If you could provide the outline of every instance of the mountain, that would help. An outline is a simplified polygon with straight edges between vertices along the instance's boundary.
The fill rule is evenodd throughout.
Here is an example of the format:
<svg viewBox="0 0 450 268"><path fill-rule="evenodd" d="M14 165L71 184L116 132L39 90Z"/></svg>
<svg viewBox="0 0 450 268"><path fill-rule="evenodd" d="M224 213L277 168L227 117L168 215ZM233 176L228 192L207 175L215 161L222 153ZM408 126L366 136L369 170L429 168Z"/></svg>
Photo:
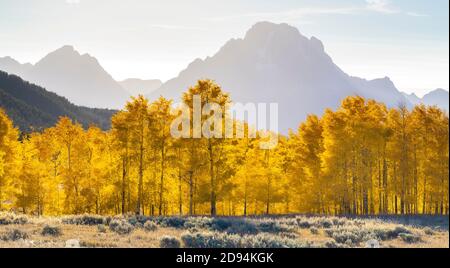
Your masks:
<svg viewBox="0 0 450 268"><path fill-rule="evenodd" d="M67 116L80 123L85 127L93 124L98 126L105 130L110 128L111 118L116 111L112 110L81 107L71 104L68 100L31 83L24 81L20 77L0 71L0 108L4 109L17 127L26 132L33 130L46 128L54 125L60 116Z"/></svg>
<svg viewBox="0 0 450 268"><path fill-rule="evenodd" d="M155 90L159 88L162 84L161 80L153 79L155 80L145 80L134 78L130 78L132 79L128 79L121 81L118 82L125 90L133 96L142 95L146 95L151 93Z"/></svg>
<svg viewBox="0 0 450 268"><path fill-rule="evenodd" d="M89 107L106 108L122 108L130 94L123 89L102 67L96 59L88 54L82 55L71 46L65 46L55 51L50 53L34 65L30 64L21 64L9 57L4 58L0 58L0 70L17 75L28 81L43 87L50 91L67 98L75 104Z"/></svg>
<svg viewBox="0 0 450 268"><path fill-rule="evenodd" d="M429 105L436 105L441 108L447 110L445 111L449 111L449 92L443 89L436 89L425 95L422 99L423 103Z"/></svg>
<svg viewBox="0 0 450 268"><path fill-rule="evenodd" d="M28 72L32 69L33 65L29 63L23 64L21 64L17 61L12 58L7 56L8 57L0 57L0 70L3 70L9 73L12 73L21 76Z"/></svg>
<svg viewBox="0 0 450 268"><path fill-rule="evenodd" d="M375 79L370 81L348 75L339 68L325 51L324 46L320 40L314 37L308 38L302 35L299 30L286 24L276 24L268 22L261 22L256 24L248 31L243 39L233 39L227 42L215 55L204 60L196 59L184 70L177 77L166 82L159 89L148 95L151 100L155 99L161 95L179 100L183 92L190 86L194 85L199 78L211 78L221 85L224 90L229 92L233 101L243 103L252 102L257 103L261 102L270 103L277 102L279 107L279 129L285 134L289 128L296 129L299 123L310 113L322 114L325 108L334 108L338 107L342 99L350 95L358 95L384 102L391 107L402 103L412 105L397 89L389 78Z"/></svg>
<svg viewBox="0 0 450 268"><path fill-rule="evenodd" d="M417 97L414 93L411 94L403 93L408 99L411 103L415 104L419 104L422 103L426 105L435 105L442 109L446 110L448 113L449 109L449 92L443 89L436 89L423 96L423 98L421 98Z"/></svg>
<svg viewBox="0 0 450 268"><path fill-rule="evenodd" d="M402 92L403 95L407 98L409 102L415 105L420 103L421 101L421 99L414 93L409 94L407 93Z"/></svg>

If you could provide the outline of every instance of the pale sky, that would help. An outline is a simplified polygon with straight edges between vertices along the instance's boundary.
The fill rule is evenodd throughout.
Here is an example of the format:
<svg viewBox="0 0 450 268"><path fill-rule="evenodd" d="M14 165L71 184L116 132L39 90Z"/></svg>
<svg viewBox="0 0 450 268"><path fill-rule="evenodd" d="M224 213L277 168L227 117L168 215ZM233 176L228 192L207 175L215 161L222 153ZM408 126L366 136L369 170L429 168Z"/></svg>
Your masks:
<svg viewBox="0 0 450 268"><path fill-rule="evenodd" d="M174 77L196 58L203 58L214 55L226 41L232 38L241 38L252 25L259 21L285 22L296 27L307 37L314 36L322 40L328 53L343 70L351 75L369 79L389 76L401 91L414 92L420 96L432 89L439 88L449 89L449 0L285 0L126 0L0 0L0 56L10 56L22 62L34 63L50 52L64 45L73 45L80 53L88 53L96 57L107 71L117 80L133 77L147 79L156 78L164 81Z"/></svg>

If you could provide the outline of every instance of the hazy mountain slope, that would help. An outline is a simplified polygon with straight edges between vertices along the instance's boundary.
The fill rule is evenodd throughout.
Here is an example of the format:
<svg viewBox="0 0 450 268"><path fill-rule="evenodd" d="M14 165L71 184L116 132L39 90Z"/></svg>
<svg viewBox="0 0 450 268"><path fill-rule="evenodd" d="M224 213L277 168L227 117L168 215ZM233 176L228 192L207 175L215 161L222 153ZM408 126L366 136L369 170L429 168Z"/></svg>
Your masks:
<svg viewBox="0 0 450 268"><path fill-rule="evenodd" d="M213 57L209 57L204 60L197 59L193 62L175 78L165 83L158 90L148 95L152 100L161 95L178 100L183 92L200 78L210 78L215 80L230 94L234 102L277 102L279 106L279 129L286 134L288 128L297 128L299 122L303 121L307 114L312 113L322 114L325 108L336 108L340 103L342 99L349 95L358 95L375 98L391 105L396 105L401 102L411 105L388 78L369 81L349 76L333 63L332 59L328 56L321 41L314 37L308 39L300 33L297 29L286 24L275 24L267 22L256 23L248 32L243 39L233 39L226 43Z"/></svg>
<svg viewBox="0 0 450 268"><path fill-rule="evenodd" d="M436 105L441 108L447 110L445 111L449 111L449 92L443 89L436 89L425 95L422 99L423 103L429 105Z"/></svg>
<svg viewBox="0 0 450 268"><path fill-rule="evenodd" d="M404 104L411 108L412 103L397 89L392 81L388 77L377 79L371 80L367 80L355 77L351 77L351 80L354 86L358 88L364 97L381 101L390 107L396 107L401 104Z"/></svg>
<svg viewBox="0 0 450 268"><path fill-rule="evenodd" d="M12 58L8 56L6 57L0 57L0 70L2 70L8 73L15 74L19 76L23 76L29 72L33 67L33 65L29 63L23 64L20 63Z"/></svg>
<svg viewBox="0 0 450 268"><path fill-rule="evenodd" d="M402 92L402 93L408 100L408 101L414 105L419 104L421 101L421 99L414 93L409 94Z"/></svg>
<svg viewBox="0 0 450 268"><path fill-rule="evenodd" d="M437 89L432 91L431 91L422 98L417 97L414 93L411 94L403 93L406 98L412 103L416 105L422 103L426 105L435 105L444 110L449 111L449 92L443 89Z"/></svg>
<svg viewBox="0 0 450 268"><path fill-rule="evenodd" d="M90 107L107 108L122 108L130 94L123 89L101 66L96 59L87 54L80 55L72 46L65 46L55 51L50 53L34 65L28 64L21 64L10 58L0 58L0 70L10 73L18 75L24 79L45 88L50 91L67 98L72 102L76 104Z"/></svg>
<svg viewBox="0 0 450 268"><path fill-rule="evenodd" d="M23 131L30 131L32 128L37 129L45 128L55 124L60 116L67 116L80 123L86 127L92 123L104 129L109 129L111 116L116 112L113 110L95 109L76 106L71 103L66 99L33 84L31 84L14 75L8 75L7 73L0 71L0 107L4 109L17 126Z"/></svg>
<svg viewBox="0 0 450 268"><path fill-rule="evenodd" d="M161 80L156 79L150 80L145 80L134 78L130 78L132 79L128 79L121 81L118 82L125 90L133 96L136 96L140 94L145 95L149 94L160 87L161 87L162 84Z"/></svg>

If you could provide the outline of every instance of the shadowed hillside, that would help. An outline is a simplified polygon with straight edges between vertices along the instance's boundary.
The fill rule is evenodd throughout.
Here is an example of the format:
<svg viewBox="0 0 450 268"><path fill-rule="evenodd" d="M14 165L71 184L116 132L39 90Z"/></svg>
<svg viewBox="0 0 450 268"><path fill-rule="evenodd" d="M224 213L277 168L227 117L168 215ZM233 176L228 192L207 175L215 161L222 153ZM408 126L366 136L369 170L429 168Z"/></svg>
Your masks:
<svg viewBox="0 0 450 268"><path fill-rule="evenodd" d="M46 128L55 124L60 116L67 116L80 123L85 127L91 124L95 124L103 129L109 129L111 124L110 120L115 111L106 109L95 109L77 106L71 103L66 99L48 91L40 87L25 81L17 76L8 74L0 71L0 107L4 109L9 116L20 130L28 132L33 129L39 129Z"/></svg>

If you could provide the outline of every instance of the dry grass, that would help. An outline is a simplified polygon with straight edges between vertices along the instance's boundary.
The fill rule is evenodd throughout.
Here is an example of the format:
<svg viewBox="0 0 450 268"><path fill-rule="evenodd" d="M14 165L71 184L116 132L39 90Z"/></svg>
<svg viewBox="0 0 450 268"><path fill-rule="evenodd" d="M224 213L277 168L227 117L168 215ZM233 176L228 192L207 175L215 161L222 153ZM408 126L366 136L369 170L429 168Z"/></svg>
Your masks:
<svg viewBox="0 0 450 268"><path fill-rule="evenodd" d="M273 232L265 230L266 234L279 239L287 238L316 247L329 247L330 245L342 247L365 247L368 239L378 232L390 232L399 226L411 234L420 237L420 242L409 243L397 236L378 241L381 247L412 248L449 248L449 229L437 228L430 229L426 226L411 226L378 219L353 219L325 217L299 217L259 219L253 219L247 220L257 225L261 221L274 221L274 228L284 227L283 232L277 231ZM106 226L105 230L101 233L97 225L84 225L64 224L59 218L29 218L28 223L20 224L0 225L0 248L61 248L66 247L66 240L77 240L81 247L96 248L159 248L161 237L168 236L177 238L181 241L182 235L188 232L203 233L211 232L212 227L204 226L192 230L184 226L169 227L159 224L155 230L147 230L137 225L130 234L118 234ZM42 235L42 229L47 225L59 227L62 233L58 236ZM27 234L26 239L11 240L6 238L6 234L10 233L16 229ZM340 240L348 234L350 239L343 243L337 243L338 239L333 235L333 231L341 235ZM351 241L353 233L358 235L363 232L362 238L356 242ZM334 225L329 226L328 220L334 221ZM312 226L304 227L306 220ZM226 235L228 229L221 231ZM235 219L225 219L233 222ZM303 222L301 228L299 222ZM235 229L230 227L230 231Z"/></svg>
<svg viewBox="0 0 450 268"><path fill-rule="evenodd" d="M99 232L96 226L85 226L60 224L62 235L55 237L41 235L41 231L45 224L26 224L18 226L0 226L0 233L3 233L10 229L16 228L26 232L29 236L27 240L9 241L0 240L0 248L27 248L31 247L42 248L65 248L67 240L75 239L79 241L82 247L97 248L154 248L159 247L159 238L165 235L180 237L183 231L170 228L161 228L154 232L147 232L141 229L135 230L130 235L121 235L108 230L104 233Z"/></svg>

